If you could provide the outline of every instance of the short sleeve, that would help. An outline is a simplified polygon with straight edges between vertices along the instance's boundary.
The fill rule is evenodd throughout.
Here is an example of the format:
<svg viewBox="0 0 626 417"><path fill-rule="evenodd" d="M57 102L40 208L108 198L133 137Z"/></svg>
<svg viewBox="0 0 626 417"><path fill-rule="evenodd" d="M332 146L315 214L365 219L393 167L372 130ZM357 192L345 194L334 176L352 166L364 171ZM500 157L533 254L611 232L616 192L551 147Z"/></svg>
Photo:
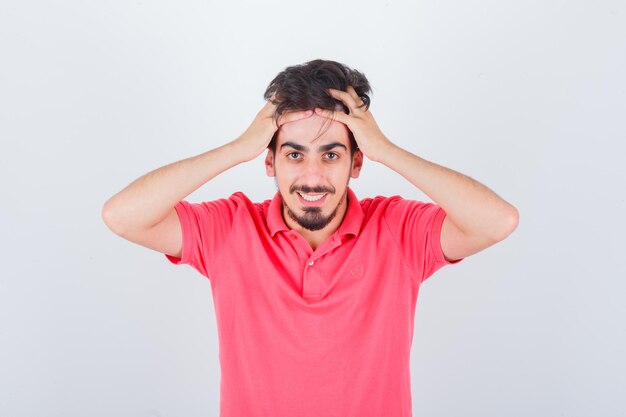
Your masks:
<svg viewBox="0 0 626 417"><path fill-rule="evenodd" d="M393 236L404 256L410 268L417 273L420 282L424 281L443 266L460 262L462 259L451 261L446 260L441 245L441 229L446 213L441 206L431 203L403 199L395 196L389 203L385 212L385 219Z"/></svg>
<svg viewBox="0 0 626 417"><path fill-rule="evenodd" d="M210 280L210 272L212 267L218 259L223 248L231 232L238 205L237 200L232 198L199 203L192 203L182 200L174 206L179 218L182 234L182 252L180 258L165 253L166 258L175 265L188 264Z"/></svg>

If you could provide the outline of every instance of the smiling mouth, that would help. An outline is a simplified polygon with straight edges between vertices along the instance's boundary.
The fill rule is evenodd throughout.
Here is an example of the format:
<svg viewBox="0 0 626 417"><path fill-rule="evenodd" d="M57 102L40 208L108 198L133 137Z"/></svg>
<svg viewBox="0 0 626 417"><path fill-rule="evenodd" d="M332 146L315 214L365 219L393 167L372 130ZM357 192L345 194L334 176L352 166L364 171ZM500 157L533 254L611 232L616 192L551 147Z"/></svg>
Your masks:
<svg viewBox="0 0 626 417"><path fill-rule="evenodd" d="M326 194L327 193L317 194L303 194L299 192L297 193L305 200L309 202L313 202L318 201L323 198Z"/></svg>

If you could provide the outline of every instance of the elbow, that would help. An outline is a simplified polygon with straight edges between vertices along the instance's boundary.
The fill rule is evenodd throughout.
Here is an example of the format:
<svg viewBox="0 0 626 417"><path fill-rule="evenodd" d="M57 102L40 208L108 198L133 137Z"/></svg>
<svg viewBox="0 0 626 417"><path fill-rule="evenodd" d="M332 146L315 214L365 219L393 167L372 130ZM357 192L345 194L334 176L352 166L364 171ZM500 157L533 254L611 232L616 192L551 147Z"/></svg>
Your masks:
<svg viewBox="0 0 626 417"><path fill-rule="evenodd" d="M118 224L114 218L113 211L111 207L110 200L109 200L103 205L101 213L101 217L106 226L114 233L119 235L123 234Z"/></svg>
<svg viewBox="0 0 626 417"><path fill-rule="evenodd" d="M111 216L111 211L109 206L108 205L108 200L103 206L101 212L101 217L106 226L113 231L113 222Z"/></svg>
<svg viewBox="0 0 626 417"><path fill-rule="evenodd" d="M509 236L518 226L519 222L519 211L514 206L510 206L506 211L501 217L500 225L496 233L494 233L493 238L494 242L498 242L503 240Z"/></svg>

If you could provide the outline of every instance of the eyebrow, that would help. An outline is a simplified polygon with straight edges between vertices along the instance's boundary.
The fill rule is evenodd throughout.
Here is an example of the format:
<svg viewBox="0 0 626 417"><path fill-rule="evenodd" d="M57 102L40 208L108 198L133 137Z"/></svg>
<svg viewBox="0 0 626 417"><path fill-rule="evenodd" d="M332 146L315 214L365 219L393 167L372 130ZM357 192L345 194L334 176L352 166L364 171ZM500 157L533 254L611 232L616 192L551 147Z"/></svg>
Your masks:
<svg viewBox="0 0 626 417"><path fill-rule="evenodd" d="M308 152L309 148L305 146L289 141L287 141L280 146L281 151L285 147L290 147L294 149L299 151ZM344 144L337 142L332 143L328 144L318 147L318 151L326 152L336 147L343 147L347 152L347 148Z"/></svg>

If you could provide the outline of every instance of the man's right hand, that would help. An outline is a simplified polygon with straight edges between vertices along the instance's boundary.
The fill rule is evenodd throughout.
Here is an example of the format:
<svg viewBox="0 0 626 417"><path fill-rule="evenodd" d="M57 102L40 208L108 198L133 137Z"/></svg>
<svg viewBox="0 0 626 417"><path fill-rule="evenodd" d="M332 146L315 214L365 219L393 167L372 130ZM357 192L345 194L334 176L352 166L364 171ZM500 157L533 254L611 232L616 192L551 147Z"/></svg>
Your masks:
<svg viewBox="0 0 626 417"><path fill-rule="evenodd" d="M291 111L283 113L278 120L278 126L273 117L277 107L270 99L258 113L255 118L245 132L234 141L241 153L242 162L253 160L262 153L268 146L274 134L283 124L307 118L313 114L313 110L299 111Z"/></svg>

